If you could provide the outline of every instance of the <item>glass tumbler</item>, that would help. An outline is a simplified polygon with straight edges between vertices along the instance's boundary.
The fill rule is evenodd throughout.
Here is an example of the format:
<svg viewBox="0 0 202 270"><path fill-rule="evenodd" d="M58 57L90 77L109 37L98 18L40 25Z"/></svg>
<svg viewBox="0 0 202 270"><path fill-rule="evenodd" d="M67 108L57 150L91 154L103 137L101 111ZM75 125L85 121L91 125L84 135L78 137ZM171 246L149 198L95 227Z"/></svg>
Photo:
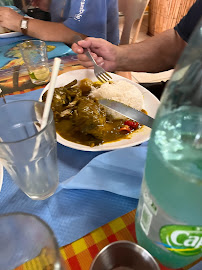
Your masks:
<svg viewBox="0 0 202 270"><path fill-rule="evenodd" d="M40 85L42 85L48 83L50 79L50 72L48 62L47 52L46 48L46 44L44 41L38 40L29 40L20 44L20 50L24 61L26 66L31 80L33 84Z"/></svg>
<svg viewBox="0 0 202 270"><path fill-rule="evenodd" d="M57 153L57 146L55 126L52 110L50 112L47 124L43 129L40 128L44 107L44 103L30 100L24 100L3 104L0 108L0 162L6 169L13 180L27 196L34 200L43 200L53 195L58 185L59 180L58 176Z"/></svg>
<svg viewBox="0 0 202 270"><path fill-rule="evenodd" d="M57 241L52 230L43 220L36 216L30 214L17 212L3 215L0 215L0 269L9 270L19 267L20 270L23 264L23 269L36 270L64 270L64 262L60 256L60 253Z"/></svg>

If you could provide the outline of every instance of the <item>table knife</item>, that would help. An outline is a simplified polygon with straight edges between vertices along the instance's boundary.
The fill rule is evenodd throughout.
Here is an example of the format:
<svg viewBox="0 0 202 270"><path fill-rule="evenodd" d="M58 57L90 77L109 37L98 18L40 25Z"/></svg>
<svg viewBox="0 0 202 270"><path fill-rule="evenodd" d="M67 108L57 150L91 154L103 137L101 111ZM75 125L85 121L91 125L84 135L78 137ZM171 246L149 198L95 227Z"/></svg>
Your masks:
<svg viewBox="0 0 202 270"><path fill-rule="evenodd" d="M152 128L152 126L154 119L151 117L142 112L135 109L124 104L123 103L112 100L106 99L99 99L99 103L104 106L113 110L125 116L130 119L134 120L145 126Z"/></svg>

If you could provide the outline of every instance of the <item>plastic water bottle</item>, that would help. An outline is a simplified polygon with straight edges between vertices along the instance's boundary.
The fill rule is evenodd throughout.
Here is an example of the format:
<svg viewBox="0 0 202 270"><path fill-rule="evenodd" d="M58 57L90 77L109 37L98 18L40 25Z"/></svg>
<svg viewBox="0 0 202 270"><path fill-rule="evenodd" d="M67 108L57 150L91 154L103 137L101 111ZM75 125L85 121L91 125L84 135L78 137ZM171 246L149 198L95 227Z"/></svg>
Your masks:
<svg viewBox="0 0 202 270"><path fill-rule="evenodd" d="M146 249L165 266L175 269L189 264L202 257L202 20L194 32L177 65L174 73L162 97L160 107L157 113L148 147L147 159L142 186L141 197L139 201L136 217L136 232L138 243Z"/></svg>

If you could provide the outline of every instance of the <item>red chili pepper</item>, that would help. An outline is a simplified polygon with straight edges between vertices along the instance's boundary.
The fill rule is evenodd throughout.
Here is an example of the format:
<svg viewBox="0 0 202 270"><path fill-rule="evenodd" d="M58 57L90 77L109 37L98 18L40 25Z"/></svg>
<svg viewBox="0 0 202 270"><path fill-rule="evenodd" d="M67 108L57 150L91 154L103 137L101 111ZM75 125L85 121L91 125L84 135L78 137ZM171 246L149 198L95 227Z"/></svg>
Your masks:
<svg viewBox="0 0 202 270"><path fill-rule="evenodd" d="M139 123L135 121L136 122L129 120L128 120L124 122L124 124L129 126L130 128L136 130L134 129L138 129L139 125Z"/></svg>
<svg viewBox="0 0 202 270"><path fill-rule="evenodd" d="M128 133L131 132L131 128L127 125L126 125L120 128L121 133L122 132Z"/></svg>

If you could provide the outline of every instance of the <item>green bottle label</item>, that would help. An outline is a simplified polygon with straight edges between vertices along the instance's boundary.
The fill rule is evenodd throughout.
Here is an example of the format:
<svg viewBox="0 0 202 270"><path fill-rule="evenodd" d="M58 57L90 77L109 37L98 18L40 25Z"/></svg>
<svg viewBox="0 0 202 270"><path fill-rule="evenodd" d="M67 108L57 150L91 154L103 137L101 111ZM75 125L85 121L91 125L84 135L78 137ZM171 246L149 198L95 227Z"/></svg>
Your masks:
<svg viewBox="0 0 202 270"><path fill-rule="evenodd" d="M176 253L183 256L193 256L202 253L202 227L200 226L195 226L175 225L166 225L168 226L163 226L160 230L160 238L162 242L161 245L163 245L166 249Z"/></svg>

